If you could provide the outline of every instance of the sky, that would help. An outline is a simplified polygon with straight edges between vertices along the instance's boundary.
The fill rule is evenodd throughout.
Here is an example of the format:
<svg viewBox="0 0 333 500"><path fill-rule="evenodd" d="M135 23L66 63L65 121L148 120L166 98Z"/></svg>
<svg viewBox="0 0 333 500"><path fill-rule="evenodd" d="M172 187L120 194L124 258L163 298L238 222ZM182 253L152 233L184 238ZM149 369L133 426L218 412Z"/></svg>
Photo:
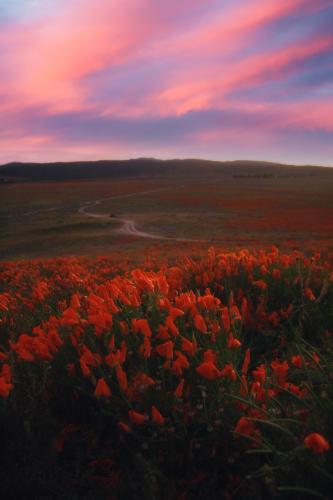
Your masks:
<svg viewBox="0 0 333 500"><path fill-rule="evenodd" d="M251 159L333 166L333 0L0 0L0 163L15 161L59 161L132 158L139 157L177 158L194 157L220 160Z"/></svg>

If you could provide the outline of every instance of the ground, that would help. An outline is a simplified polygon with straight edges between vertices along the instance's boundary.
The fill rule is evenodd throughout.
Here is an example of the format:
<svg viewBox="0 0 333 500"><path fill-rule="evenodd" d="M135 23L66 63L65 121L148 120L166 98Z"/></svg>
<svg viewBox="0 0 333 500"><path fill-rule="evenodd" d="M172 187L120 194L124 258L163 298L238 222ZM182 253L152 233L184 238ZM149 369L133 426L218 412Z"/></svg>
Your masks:
<svg viewBox="0 0 333 500"><path fill-rule="evenodd" d="M205 248L211 243L235 250L245 247L264 247L274 244L283 249L297 248L310 251L333 247L333 175L326 175L322 170L316 175L305 175L293 176L280 174L265 178L261 176L241 177L213 172L202 176L181 176L137 178L133 177L90 180L29 182L16 180L12 183L1 185L0 221L2 229L0 237L0 260L71 255L98 255L112 252L127 253L134 256L153 249L167 253L173 252L177 240L177 252L187 251L188 247ZM154 235L157 239L122 233L123 219L134 221L135 230ZM103 199L98 205L87 203ZM101 214L100 218L92 217L91 213Z"/></svg>

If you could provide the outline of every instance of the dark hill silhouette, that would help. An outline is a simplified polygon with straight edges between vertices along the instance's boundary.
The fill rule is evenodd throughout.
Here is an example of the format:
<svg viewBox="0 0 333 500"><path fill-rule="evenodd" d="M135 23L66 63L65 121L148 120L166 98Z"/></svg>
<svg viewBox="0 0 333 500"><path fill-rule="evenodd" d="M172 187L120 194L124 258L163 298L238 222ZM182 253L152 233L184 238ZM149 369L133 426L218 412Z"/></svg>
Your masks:
<svg viewBox="0 0 333 500"><path fill-rule="evenodd" d="M0 178L8 180L53 181L80 179L93 179L114 177L181 176L200 176L210 174L228 174L237 178L256 177L289 176L293 177L313 175L333 175L333 169L325 167L287 165L269 162L240 160L236 161L213 161L198 159L180 159L164 160L149 158L137 158L139 159L66 162L44 163L27 163L13 162L0 166Z"/></svg>

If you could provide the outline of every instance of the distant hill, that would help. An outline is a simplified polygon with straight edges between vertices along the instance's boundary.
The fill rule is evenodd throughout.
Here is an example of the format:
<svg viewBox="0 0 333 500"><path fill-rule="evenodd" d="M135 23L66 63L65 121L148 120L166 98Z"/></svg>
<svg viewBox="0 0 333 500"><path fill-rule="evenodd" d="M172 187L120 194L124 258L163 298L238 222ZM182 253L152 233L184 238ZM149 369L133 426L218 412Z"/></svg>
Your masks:
<svg viewBox="0 0 333 500"><path fill-rule="evenodd" d="M197 159L183 159L163 160L151 158L138 158L138 159L71 162L41 163L26 163L14 162L0 166L0 180L7 182L11 180L44 181L55 181L81 179L93 179L115 177L180 176L192 175L199 176L210 174L227 174L238 178L250 177L294 176L323 175L333 175L333 169L325 167L287 165L269 162L257 161L213 161Z"/></svg>

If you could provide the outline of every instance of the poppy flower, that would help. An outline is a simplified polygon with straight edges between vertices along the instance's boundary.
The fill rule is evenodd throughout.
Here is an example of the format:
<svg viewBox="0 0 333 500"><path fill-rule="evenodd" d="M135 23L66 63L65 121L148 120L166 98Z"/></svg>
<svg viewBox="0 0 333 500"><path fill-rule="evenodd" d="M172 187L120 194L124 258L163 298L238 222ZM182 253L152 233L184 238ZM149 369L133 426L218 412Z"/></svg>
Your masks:
<svg viewBox="0 0 333 500"><path fill-rule="evenodd" d="M179 330L177 326L175 325L174 320L170 315L166 318L165 323L166 327L167 326L169 332L174 336L178 336L179 334Z"/></svg>
<svg viewBox="0 0 333 500"><path fill-rule="evenodd" d="M304 295L311 301L315 301L316 299L316 298L313 293L311 289L310 288L306 288L304 291Z"/></svg>
<svg viewBox="0 0 333 500"><path fill-rule="evenodd" d="M145 318L137 320L137 326L140 333L145 336L150 337L152 336L152 332L148 322Z"/></svg>
<svg viewBox="0 0 333 500"><path fill-rule="evenodd" d="M215 364L217 360L217 355L212 349L208 349L204 352L203 357L203 361L206 362L211 362Z"/></svg>
<svg viewBox="0 0 333 500"><path fill-rule="evenodd" d="M195 355L197 349L195 343L188 340L188 339L184 337L183 336L181 340L182 346L182 350L186 352L191 356Z"/></svg>
<svg viewBox="0 0 333 500"><path fill-rule="evenodd" d="M253 422L244 417L241 417L238 421L235 428L235 432L255 439L256 441L260 441L261 435L260 431L258 430Z"/></svg>
<svg viewBox="0 0 333 500"><path fill-rule="evenodd" d="M146 336L144 336L144 340L142 345L140 347L140 352L142 355L145 360L151 356L151 351L152 349L150 339Z"/></svg>
<svg viewBox="0 0 333 500"><path fill-rule="evenodd" d="M173 343L172 341L168 341L162 344L159 344L156 348L157 353L162 357L164 357L169 360L171 360L173 357Z"/></svg>
<svg viewBox="0 0 333 500"><path fill-rule="evenodd" d="M241 370L242 374L245 375L247 374L248 369L250 362L251 354L250 356L250 351L249 347L246 351L243 363Z"/></svg>
<svg viewBox="0 0 333 500"><path fill-rule="evenodd" d="M220 377L220 371L212 361L208 361L200 364L196 369L197 373L203 377L209 380L215 380L215 379Z"/></svg>
<svg viewBox="0 0 333 500"><path fill-rule="evenodd" d="M278 385L283 386L285 385L286 381L287 374L289 369L289 366L287 361L282 362L278 360L273 360L271 363L271 367L273 371L275 376L277 379Z"/></svg>
<svg viewBox="0 0 333 500"><path fill-rule="evenodd" d="M304 442L305 446L313 451L314 453L319 454L323 453L329 450L330 446L328 442L321 434L317 433L311 433L305 437Z"/></svg>
<svg viewBox="0 0 333 500"><path fill-rule="evenodd" d="M159 425L163 425L164 423L164 418L156 407L153 405L151 409L152 415L152 421L157 424Z"/></svg>
<svg viewBox="0 0 333 500"><path fill-rule="evenodd" d="M232 349L236 349L240 347L241 346L241 342L237 339L230 333L227 345L228 348Z"/></svg>
<svg viewBox="0 0 333 500"><path fill-rule="evenodd" d="M127 387L127 377L126 373L118 363L115 368L116 375L120 388L124 391L126 391Z"/></svg>
<svg viewBox="0 0 333 500"><path fill-rule="evenodd" d="M121 421L118 422L118 427L127 433L130 433L131 432L131 428L125 423Z"/></svg>
<svg viewBox="0 0 333 500"><path fill-rule="evenodd" d="M317 364L319 364L320 359L318 355L316 354L318 353L313 352L312 357L313 361Z"/></svg>
<svg viewBox="0 0 333 500"><path fill-rule="evenodd" d="M174 392L175 397L180 398L182 397L184 385L184 379L182 379L180 383L178 385Z"/></svg>
<svg viewBox="0 0 333 500"><path fill-rule="evenodd" d="M298 368L301 368L303 365L303 361L302 357L298 355L294 355L293 357L292 355L291 361L294 366Z"/></svg>
<svg viewBox="0 0 333 500"><path fill-rule="evenodd" d="M265 366L264 364L260 364L256 369L252 371L253 376L257 382L264 383L266 379L266 371Z"/></svg>
<svg viewBox="0 0 333 500"><path fill-rule="evenodd" d="M265 281L261 280L257 280L252 282L253 284L254 285L258 287L259 289L263 291L267 289L267 283Z"/></svg>
<svg viewBox="0 0 333 500"><path fill-rule="evenodd" d="M226 364L224 368L220 371L221 376L224 377L228 378L232 381L235 381L237 378L237 376L232 364L228 363L230 364Z"/></svg>
<svg viewBox="0 0 333 500"><path fill-rule="evenodd" d="M108 385L106 383L104 379L105 378L100 378L97 383L96 386L94 393L95 396L98 397L102 397L107 398L111 397L112 394L110 389Z"/></svg>
<svg viewBox="0 0 333 500"><path fill-rule="evenodd" d="M231 328L231 320L230 322L229 312L227 307L223 307L221 311L221 316L223 327L225 331L225 332L229 332Z"/></svg>
<svg viewBox="0 0 333 500"><path fill-rule="evenodd" d="M132 422L138 425L141 425L145 423L147 419L146 415L140 413L133 410L129 410L128 415Z"/></svg>
<svg viewBox="0 0 333 500"><path fill-rule="evenodd" d="M4 398L8 398L9 394L13 387L13 384L9 383L7 383L5 377L0 377L0 396Z"/></svg>
<svg viewBox="0 0 333 500"><path fill-rule="evenodd" d="M196 314L194 318L194 325L198 331L199 331L204 334L207 333L207 326L205 321L202 315L200 314Z"/></svg>

